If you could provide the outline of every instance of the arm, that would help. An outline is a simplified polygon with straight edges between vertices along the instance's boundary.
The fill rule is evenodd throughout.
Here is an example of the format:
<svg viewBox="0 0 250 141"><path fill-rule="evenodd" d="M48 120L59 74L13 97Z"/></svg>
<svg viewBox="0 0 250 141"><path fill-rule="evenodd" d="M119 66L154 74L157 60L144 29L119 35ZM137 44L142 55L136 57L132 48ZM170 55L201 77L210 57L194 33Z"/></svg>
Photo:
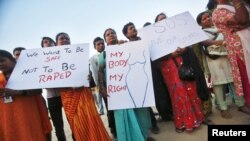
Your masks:
<svg viewBox="0 0 250 141"><path fill-rule="evenodd" d="M99 86L99 90L101 94L103 97L107 97L108 95L106 90L105 81L105 52L102 52L98 57L98 61L99 67L98 74Z"/></svg>
<svg viewBox="0 0 250 141"><path fill-rule="evenodd" d="M2 88L0 91L0 97L3 97L4 95L7 96L22 96L31 95L42 94L42 90L40 89L26 90L15 90L7 88Z"/></svg>
<svg viewBox="0 0 250 141"><path fill-rule="evenodd" d="M242 1L243 0L232 0L234 6L236 11L235 14L235 18L236 20L239 24L244 26L248 24L249 22L249 14L247 10L247 9Z"/></svg>
<svg viewBox="0 0 250 141"><path fill-rule="evenodd" d="M202 45L206 46L215 45L223 45L224 40L211 40L209 39L204 41L203 40Z"/></svg>
<svg viewBox="0 0 250 141"><path fill-rule="evenodd" d="M104 66L100 65L99 66L98 76L99 80L99 85L100 93L101 93L103 97L107 97L108 96L105 85L104 80L105 82L104 71Z"/></svg>
<svg viewBox="0 0 250 141"><path fill-rule="evenodd" d="M96 85L98 86L98 66L99 68L98 63L98 56L94 55L96 56L91 57L90 62L90 69L92 73L93 78Z"/></svg>
<svg viewBox="0 0 250 141"><path fill-rule="evenodd" d="M186 47L184 48L178 47L171 55L171 57L176 57L180 55L186 51Z"/></svg>

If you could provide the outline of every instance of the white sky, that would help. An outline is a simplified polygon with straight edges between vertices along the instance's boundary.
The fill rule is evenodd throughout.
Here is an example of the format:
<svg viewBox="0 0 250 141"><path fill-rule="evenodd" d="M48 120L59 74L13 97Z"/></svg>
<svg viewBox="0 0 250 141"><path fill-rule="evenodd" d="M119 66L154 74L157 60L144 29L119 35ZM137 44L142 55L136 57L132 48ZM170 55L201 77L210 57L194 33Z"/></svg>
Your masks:
<svg viewBox="0 0 250 141"><path fill-rule="evenodd" d="M91 54L94 53L92 42L95 37L99 36L103 38L103 34L104 30L110 27L116 30L119 39L126 39L122 33L122 29L125 24L129 22L133 22L137 29L141 28L145 22L149 22L153 23L156 15L162 12L166 13L169 17L183 12L188 11L192 14L195 19L200 12L204 11L208 0L0 0L0 40L1 48L12 52L15 47L20 46L24 47L28 49L41 47L41 40L43 36L48 36L54 39L57 33L61 32L65 32L69 34L71 39L71 44L84 43L90 43Z"/></svg>

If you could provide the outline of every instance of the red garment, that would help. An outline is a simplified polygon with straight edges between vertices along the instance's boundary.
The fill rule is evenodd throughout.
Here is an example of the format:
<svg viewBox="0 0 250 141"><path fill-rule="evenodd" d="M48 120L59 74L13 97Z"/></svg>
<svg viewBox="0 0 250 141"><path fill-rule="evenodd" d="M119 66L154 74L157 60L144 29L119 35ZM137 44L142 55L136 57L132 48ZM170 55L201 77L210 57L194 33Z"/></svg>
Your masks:
<svg viewBox="0 0 250 141"><path fill-rule="evenodd" d="M46 108L42 100L42 98L40 94L37 95L23 96L14 96L13 98L13 102L11 103L4 103L2 99L2 97L0 101L0 141L46 141L46 134L50 133L52 129L46 110ZM5 78L1 72L0 75L0 88L4 88L7 82L6 82Z"/></svg>
<svg viewBox="0 0 250 141"><path fill-rule="evenodd" d="M236 95L241 96L245 95L244 96L245 99L248 107L250 108L250 86L247 74L245 63L245 57L244 55L242 43L240 38L238 34L236 32L237 30L238 29L229 24L233 21L237 24L235 17L235 13L228 10L229 9L221 8L216 8L213 13L213 21L216 27L223 33L226 43L226 47L228 51L228 56L230 64L231 64L234 83L235 91Z"/></svg>
<svg viewBox="0 0 250 141"><path fill-rule="evenodd" d="M178 74L178 70L173 60L170 58L171 59L164 60L162 63L162 69L161 69L164 79L166 86L168 89L171 99L173 110L174 119L174 123L176 128L181 129L185 128L187 130L192 130L192 129L200 126L204 119L204 115L202 111L202 103L197 94L196 87L196 82L194 81L183 81L179 78ZM176 59L180 67L180 65L183 59L181 57L177 57Z"/></svg>
<svg viewBox="0 0 250 141"><path fill-rule="evenodd" d="M244 63L237 57L238 66L240 71L242 82L243 89L244 95L244 97L246 101L247 106L250 108L250 86L249 81L247 76L246 67Z"/></svg>
<svg viewBox="0 0 250 141"><path fill-rule="evenodd" d="M243 91L241 75L240 76L240 72L237 61L236 56L240 57L240 58L244 63L244 55L242 45L240 38L236 32L232 30L234 30L234 28L232 26L228 25L229 21L235 21L235 14L226 9L222 8L218 8L214 10L213 15L213 22L218 29L220 30L223 35L226 42L226 46L225 46L228 51L228 58L232 69L232 73L234 82L235 91L236 95L240 96L244 95Z"/></svg>

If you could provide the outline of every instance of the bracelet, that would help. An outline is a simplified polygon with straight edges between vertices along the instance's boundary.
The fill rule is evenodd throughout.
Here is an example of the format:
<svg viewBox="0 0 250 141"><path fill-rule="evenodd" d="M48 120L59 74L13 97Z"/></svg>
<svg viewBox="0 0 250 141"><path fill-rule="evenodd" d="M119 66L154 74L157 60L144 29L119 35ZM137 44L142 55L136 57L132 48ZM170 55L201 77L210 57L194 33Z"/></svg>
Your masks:
<svg viewBox="0 0 250 141"><path fill-rule="evenodd" d="M239 9L242 5L242 2L237 2L239 3L235 4L235 9Z"/></svg>

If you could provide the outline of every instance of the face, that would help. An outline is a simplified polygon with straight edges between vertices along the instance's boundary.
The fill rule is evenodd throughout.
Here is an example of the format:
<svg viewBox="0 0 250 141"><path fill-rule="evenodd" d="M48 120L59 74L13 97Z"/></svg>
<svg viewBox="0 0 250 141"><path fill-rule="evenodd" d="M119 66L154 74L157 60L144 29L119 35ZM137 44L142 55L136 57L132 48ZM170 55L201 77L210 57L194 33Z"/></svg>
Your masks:
<svg viewBox="0 0 250 141"><path fill-rule="evenodd" d="M204 13L201 18L201 25L203 28L207 28L211 27L213 23L212 24L212 19L210 15L208 13Z"/></svg>
<svg viewBox="0 0 250 141"><path fill-rule="evenodd" d="M12 71L15 65L15 62L14 62L9 59L5 57L0 56L0 71L3 71L1 72L6 73Z"/></svg>
<svg viewBox="0 0 250 141"><path fill-rule="evenodd" d="M52 41L48 39L45 39L41 42L43 43L43 47L51 47L56 45L52 42Z"/></svg>
<svg viewBox="0 0 250 141"><path fill-rule="evenodd" d="M113 45L118 43L117 36L115 32L112 30L110 29L105 32L105 37L107 45Z"/></svg>
<svg viewBox="0 0 250 141"><path fill-rule="evenodd" d="M99 40L95 42L95 49L99 52L103 52L105 48L104 41L103 40Z"/></svg>
<svg viewBox="0 0 250 141"><path fill-rule="evenodd" d="M133 38L137 36L137 31L134 25L129 25L131 26L128 26L126 37L129 38Z"/></svg>
<svg viewBox="0 0 250 141"><path fill-rule="evenodd" d="M159 16L158 15L157 22L162 20L166 19L166 16L162 14Z"/></svg>
<svg viewBox="0 0 250 141"><path fill-rule="evenodd" d="M68 35L66 34L62 34L58 37L57 42L58 47L60 45L69 45L70 43L70 39Z"/></svg>
<svg viewBox="0 0 250 141"><path fill-rule="evenodd" d="M17 61L21 53L21 51L17 50L14 52L14 57Z"/></svg>

